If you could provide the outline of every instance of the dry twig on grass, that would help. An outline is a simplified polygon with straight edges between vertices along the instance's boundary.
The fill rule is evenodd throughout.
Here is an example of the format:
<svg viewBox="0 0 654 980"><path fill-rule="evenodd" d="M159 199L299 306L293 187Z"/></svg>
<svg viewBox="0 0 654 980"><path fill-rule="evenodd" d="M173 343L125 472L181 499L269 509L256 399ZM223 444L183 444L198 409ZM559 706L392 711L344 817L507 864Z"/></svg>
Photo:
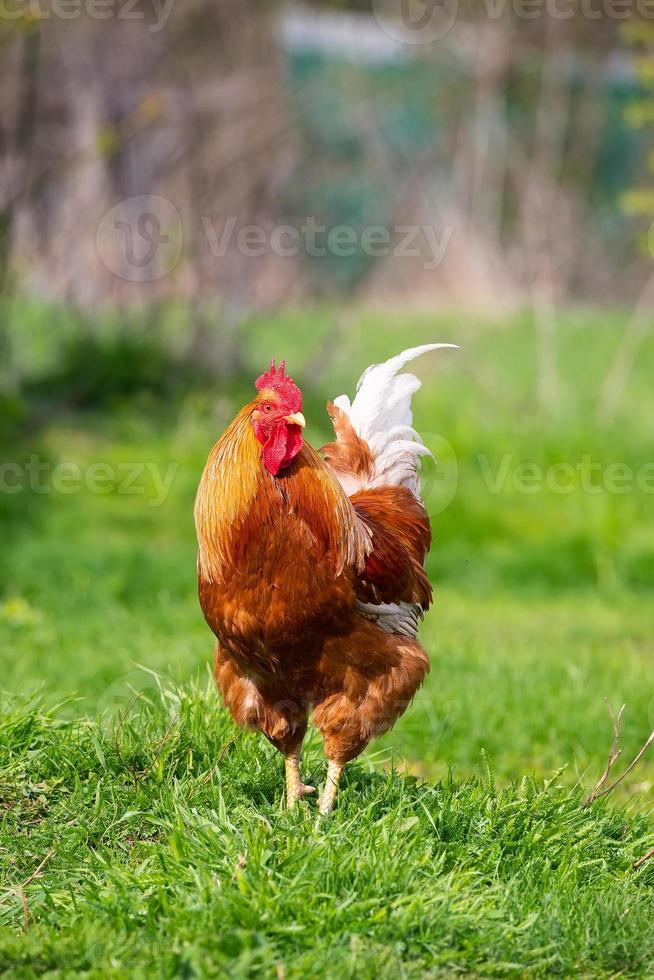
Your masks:
<svg viewBox="0 0 654 980"><path fill-rule="evenodd" d="M634 869L638 869L651 859L654 858L654 848L640 858L634 863Z"/></svg>
<svg viewBox="0 0 654 980"><path fill-rule="evenodd" d="M621 753L619 746L619 742L621 731L621 724L622 718L626 705L622 705L616 718L610 705L607 699L604 699L613 724L614 736L606 767L592 792L586 800L583 806L589 806L595 799L604 794L602 791L614 765Z"/></svg>
<svg viewBox="0 0 654 980"><path fill-rule="evenodd" d="M24 931L27 931L30 925L29 909L24 891L21 886L16 886L15 893L21 903L23 911L23 925Z"/></svg>
<svg viewBox="0 0 654 980"><path fill-rule="evenodd" d="M607 701L607 706L614 726L614 738L611 748L606 768L592 792L583 805L588 806L596 800L605 796L612 792L634 768L642 758L648 749L654 742L654 729L650 734L643 746L621 775L609 785L605 785L614 765L621 753L619 746L622 716L626 706L623 704L616 719Z"/></svg>
<svg viewBox="0 0 654 980"><path fill-rule="evenodd" d="M607 786L606 784L614 765L621 753L619 745L622 718L626 705L622 705L616 717L607 700L605 700L613 724L614 736L605 769L592 792L584 802L584 807L590 806L594 801L611 793L625 778L634 768L643 757L648 749L654 742L654 729L650 734L642 747L631 762L620 776ZM636 861L633 866L635 870L654 857L654 848Z"/></svg>
<svg viewBox="0 0 654 980"><path fill-rule="evenodd" d="M37 878L44 867L54 854L54 850L50 850L35 870L22 884L15 887L14 892L19 899L23 910L23 917L24 929L27 930L30 924L29 911L25 893L25 889Z"/></svg>

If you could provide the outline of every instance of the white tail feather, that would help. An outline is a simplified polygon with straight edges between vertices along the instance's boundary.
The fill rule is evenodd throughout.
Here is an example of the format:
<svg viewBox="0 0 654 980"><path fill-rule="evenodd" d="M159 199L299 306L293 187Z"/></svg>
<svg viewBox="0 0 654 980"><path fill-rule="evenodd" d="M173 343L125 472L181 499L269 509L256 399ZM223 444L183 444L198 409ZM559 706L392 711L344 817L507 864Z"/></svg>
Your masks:
<svg viewBox="0 0 654 980"><path fill-rule="evenodd" d="M410 348L381 364L371 365L362 375L357 385L356 395L352 404L346 395L340 395L333 403L347 414L356 433L368 443L375 457L373 477L360 482L361 486L403 485L419 498L419 482L417 474L421 456L431 454L413 427L411 402L413 394L420 388L421 382L414 374L399 373L406 364L425 353L438 349L457 349L457 345L440 343Z"/></svg>

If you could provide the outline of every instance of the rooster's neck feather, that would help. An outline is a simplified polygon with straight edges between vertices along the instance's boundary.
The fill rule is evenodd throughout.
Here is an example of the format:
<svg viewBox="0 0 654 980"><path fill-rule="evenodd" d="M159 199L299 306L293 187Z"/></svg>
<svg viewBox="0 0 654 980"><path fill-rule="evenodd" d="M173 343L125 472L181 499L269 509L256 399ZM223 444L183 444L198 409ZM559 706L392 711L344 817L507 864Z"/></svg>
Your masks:
<svg viewBox="0 0 654 980"><path fill-rule="evenodd" d="M362 566L368 541L365 530L358 522L351 505L331 471L312 447L305 443L296 458L278 477L273 477L263 465L260 446L252 430L251 415L254 405L249 404L236 416L210 454L198 490L195 509L195 519L199 545L198 568L201 579L209 583L222 581L227 569L238 570L239 561L251 542L259 543L290 513L301 514L317 544L332 561L337 575L347 565Z"/></svg>
<svg viewBox="0 0 654 980"><path fill-rule="evenodd" d="M252 509L252 505L267 474L261 462L261 448L255 437L250 420L252 406L248 405L235 417L211 451L200 482L195 507L195 520L199 544L198 562L200 574L208 581L213 581L220 577L220 569L230 561L229 546L233 528L242 524Z"/></svg>

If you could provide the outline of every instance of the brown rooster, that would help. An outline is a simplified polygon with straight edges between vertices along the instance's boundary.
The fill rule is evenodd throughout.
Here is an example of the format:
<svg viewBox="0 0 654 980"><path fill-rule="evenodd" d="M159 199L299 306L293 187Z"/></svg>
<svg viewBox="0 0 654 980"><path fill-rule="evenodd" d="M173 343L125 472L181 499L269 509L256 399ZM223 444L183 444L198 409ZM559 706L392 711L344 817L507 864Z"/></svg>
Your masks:
<svg viewBox="0 0 654 980"><path fill-rule="evenodd" d="M399 373L406 363L424 352L453 345L433 344L411 349L384 363L370 367L360 379L353 404L344 395L327 405L337 438L318 453L303 438L302 396L298 387L275 362L256 382L257 396L239 412L211 452L197 494L195 516L199 547L198 566L200 602L207 622L216 636L215 677L227 706L238 724L260 730L285 757L288 807L314 789L301 783L300 753L310 711L323 738L329 767L318 810L325 815L332 811L342 767L361 752L372 737L384 733L407 708L429 668L427 655L416 639L418 623L431 601L431 587L422 566L431 540L428 516L420 499L417 472L420 456L429 453L412 427L411 398L421 383L413 375Z"/></svg>

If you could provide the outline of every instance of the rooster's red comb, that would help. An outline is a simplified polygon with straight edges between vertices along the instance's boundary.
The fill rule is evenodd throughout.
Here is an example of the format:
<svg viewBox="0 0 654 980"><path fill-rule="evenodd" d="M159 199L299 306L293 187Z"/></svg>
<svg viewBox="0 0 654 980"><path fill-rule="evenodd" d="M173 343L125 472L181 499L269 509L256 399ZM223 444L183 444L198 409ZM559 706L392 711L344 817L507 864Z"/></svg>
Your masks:
<svg viewBox="0 0 654 980"><path fill-rule="evenodd" d="M272 387L281 380L286 380L285 375L285 359L280 362L279 369L275 365L275 357L271 358L269 371L261 375L256 382L256 388L260 390L266 387Z"/></svg>
<svg viewBox="0 0 654 980"><path fill-rule="evenodd" d="M293 412L300 411L302 406L302 397L299 388L291 378L285 375L285 360L281 361L277 369L273 357L270 363L270 369L259 377L255 383L256 390L270 389L274 390L289 408Z"/></svg>

